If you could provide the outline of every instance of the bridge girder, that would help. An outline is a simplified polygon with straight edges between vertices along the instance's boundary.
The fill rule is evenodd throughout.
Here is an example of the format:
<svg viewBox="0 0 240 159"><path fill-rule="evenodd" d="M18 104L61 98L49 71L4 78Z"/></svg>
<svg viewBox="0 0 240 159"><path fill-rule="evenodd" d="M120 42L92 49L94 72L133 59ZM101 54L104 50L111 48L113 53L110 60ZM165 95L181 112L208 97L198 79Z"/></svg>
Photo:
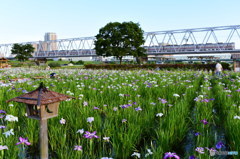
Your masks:
<svg viewBox="0 0 240 159"><path fill-rule="evenodd" d="M145 41L144 47L148 48L147 49L147 54L152 55L169 54L173 54L206 53L222 53L226 52L231 53L240 53L240 48L235 49L235 44L238 44L240 47L240 36L239 32L240 28L240 25L232 25L230 26L211 27L201 28L170 30L164 31L146 32L144 33ZM24 42L19 44L32 44L36 48L34 54L35 57L50 57L79 56L95 56L94 43L95 37L80 37L78 38L61 39L50 41L42 41ZM0 44L0 56L11 57L11 50L13 43L9 44ZM205 47L210 45L209 43L213 44L214 49L209 49ZM232 43L234 48L227 47ZM191 49L186 49L191 45Z"/></svg>

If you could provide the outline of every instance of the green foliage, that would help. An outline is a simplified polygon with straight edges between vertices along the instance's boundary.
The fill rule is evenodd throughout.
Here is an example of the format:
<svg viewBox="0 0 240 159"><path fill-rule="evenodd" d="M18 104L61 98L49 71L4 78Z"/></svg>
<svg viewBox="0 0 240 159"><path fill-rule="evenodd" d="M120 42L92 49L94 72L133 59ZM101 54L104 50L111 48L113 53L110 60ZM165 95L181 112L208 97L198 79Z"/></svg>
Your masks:
<svg viewBox="0 0 240 159"><path fill-rule="evenodd" d="M33 66L35 66L37 65L33 62L29 62L27 63L26 63L29 68Z"/></svg>
<svg viewBox="0 0 240 159"><path fill-rule="evenodd" d="M225 62L221 62L221 64L223 68L224 69L231 70L230 64Z"/></svg>
<svg viewBox="0 0 240 159"><path fill-rule="evenodd" d="M30 67L28 68L33 67L37 65L32 61L27 61L23 62L17 61L11 61L8 63L12 66L10 67Z"/></svg>
<svg viewBox="0 0 240 159"><path fill-rule="evenodd" d="M138 23L128 22L119 23L119 22L111 22L99 30L99 32L96 36L95 46L96 54L100 56L113 56L117 57L120 61L121 64L122 58L124 56L126 56L131 55L135 57L147 56L145 54L145 49L140 45L143 45L145 41L143 35L143 31L140 27Z"/></svg>
<svg viewBox="0 0 240 159"><path fill-rule="evenodd" d="M30 54L34 52L34 47L30 44L14 44L12 50L11 49L12 54L16 54L16 57L14 57L20 61L23 61L28 60L31 56L32 58L32 54Z"/></svg>
<svg viewBox="0 0 240 159"><path fill-rule="evenodd" d="M56 62L52 62L48 64L50 67L61 67L60 63Z"/></svg>
<svg viewBox="0 0 240 159"><path fill-rule="evenodd" d="M116 64L105 64L101 65L87 64L88 65L84 65L86 69L110 69L108 70L115 69L123 70L140 69L158 69L156 68L167 70L177 69L186 70L190 70L188 69L195 70L205 70L210 71L210 70L214 71L215 67L215 64L145 64L141 65L127 64L122 65Z"/></svg>
<svg viewBox="0 0 240 159"><path fill-rule="evenodd" d="M75 64L79 65L83 65L84 63L84 61L80 60L75 63Z"/></svg>

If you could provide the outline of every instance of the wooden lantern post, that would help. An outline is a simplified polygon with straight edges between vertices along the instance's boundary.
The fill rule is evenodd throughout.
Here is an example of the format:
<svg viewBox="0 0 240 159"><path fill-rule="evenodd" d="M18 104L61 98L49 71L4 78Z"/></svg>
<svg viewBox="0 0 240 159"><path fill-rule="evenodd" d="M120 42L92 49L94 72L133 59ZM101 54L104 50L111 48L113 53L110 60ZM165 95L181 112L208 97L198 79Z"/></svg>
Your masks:
<svg viewBox="0 0 240 159"><path fill-rule="evenodd" d="M60 102L75 97L73 97L55 92L48 90L45 86L44 88L43 83L41 83L39 87L35 90L31 92L22 95L9 100L6 102L14 101L22 103L25 103L26 105L27 114L28 118L36 119L40 121L40 138L39 136L40 142L40 158L43 159L48 159L48 134L47 119L52 118L58 116L58 110Z"/></svg>

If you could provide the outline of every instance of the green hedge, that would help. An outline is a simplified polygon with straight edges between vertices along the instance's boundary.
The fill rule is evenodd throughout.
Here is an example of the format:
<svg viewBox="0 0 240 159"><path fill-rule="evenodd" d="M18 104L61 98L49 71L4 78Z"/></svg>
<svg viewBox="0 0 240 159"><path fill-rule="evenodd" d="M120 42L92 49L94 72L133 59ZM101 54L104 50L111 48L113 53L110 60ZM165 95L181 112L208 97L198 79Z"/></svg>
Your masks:
<svg viewBox="0 0 240 159"><path fill-rule="evenodd" d="M104 64L100 65L92 64L88 64L84 65L86 69L103 69L116 70L120 69L121 70L140 69L158 69L156 68L169 70L172 69L180 69L185 70L189 69L196 70L206 70L210 71L210 70L214 71L215 69L215 65L217 64L144 64L142 65L126 64L121 65L117 64ZM227 64L223 65L224 70L230 70L229 65L225 65Z"/></svg>
<svg viewBox="0 0 240 159"><path fill-rule="evenodd" d="M61 67L60 63L56 62L52 62L48 64L50 67Z"/></svg>

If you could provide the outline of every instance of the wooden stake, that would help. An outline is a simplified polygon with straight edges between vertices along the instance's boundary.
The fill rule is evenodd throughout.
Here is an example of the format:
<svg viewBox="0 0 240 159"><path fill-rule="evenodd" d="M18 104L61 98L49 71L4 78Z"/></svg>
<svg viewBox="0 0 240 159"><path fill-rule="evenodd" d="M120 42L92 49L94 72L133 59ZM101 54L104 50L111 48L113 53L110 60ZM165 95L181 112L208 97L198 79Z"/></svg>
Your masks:
<svg viewBox="0 0 240 159"><path fill-rule="evenodd" d="M40 119L40 155L41 159L48 159L48 132L47 123L47 119Z"/></svg>

